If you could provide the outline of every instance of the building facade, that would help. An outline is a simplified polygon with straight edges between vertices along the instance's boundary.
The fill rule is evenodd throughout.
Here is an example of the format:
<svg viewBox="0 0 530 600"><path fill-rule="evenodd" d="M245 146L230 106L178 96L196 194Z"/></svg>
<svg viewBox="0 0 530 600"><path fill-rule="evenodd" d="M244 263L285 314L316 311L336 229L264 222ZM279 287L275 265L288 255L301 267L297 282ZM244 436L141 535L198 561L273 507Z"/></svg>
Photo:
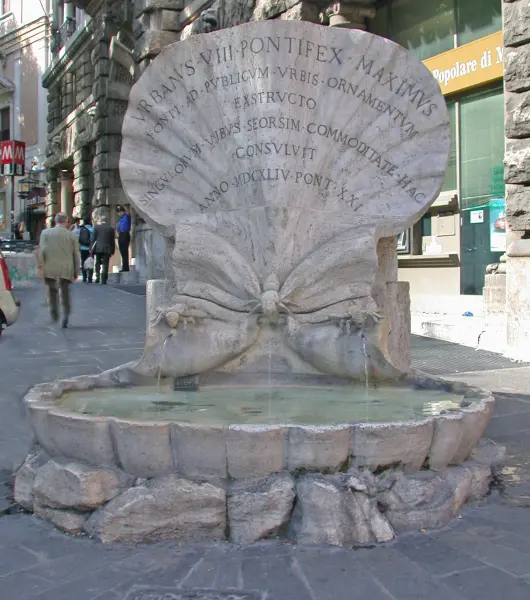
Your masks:
<svg viewBox="0 0 530 600"><path fill-rule="evenodd" d="M386 281L392 281L397 272L396 247L399 254L399 279L410 284L413 310L435 313L483 312L483 291L490 309L503 318L500 346L513 356L530 358L530 292L521 293L521 286L530 291L530 270L525 249L530 237L529 80L530 5L527 0L362 0L347 2L279 0L196 0L188 3L184 0L54 0L52 27L53 42L52 61L42 80L48 91L47 208L49 218L59 210L85 217L107 210L113 223L116 204L127 204L118 173L122 123L131 84L165 46L194 34L228 27L251 20L280 19L305 20L331 26L366 29L403 45L423 61L438 81L446 98L453 134L453 143L443 189L428 213L415 226L395 240L383 240L379 254ZM135 236L136 265L143 279L163 276L164 240L137 217Z"/></svg>
<svg viewBox="0 0 530 600"><path fill-rule="evenodd" d="M504 120L502 10L502 0L453 0L441 2L437 0L386 0L377 4L377 14L369 30L398 42L423 61L438 81L447 103L452 129L452 148L442 192L429 211L416 226L402 236L399 248L399 278L410 282L413 310L431 312L475 310L478 303L468 296L482 296L487 266L498 262L506 249L506 217L504 178Z"/></svg>
<svg viewBox="0 0 530 600"><path fill-rule="evenodd" d="M26 175L22 177L0 177L0 238L11 237L13 223L23 223L28 237L36 237L44 223L44 202L45 183L44 162L46 154L47 138L46 124L47 102L45 92L41 86L41 76L48 67L49 55L49 22L50 0L1 0L0 5L0 130L1 141L15 139L26 143Z"/></svg>
<svg viewBox="0 0 530 600"><path fill-rule="evenodd" d="M165 46L194 34L228 27L248 21L279 18L331 23L338 18L337 5L329 6L329 2L298 2L291 0L246 0L242 2L199 0L187 3L179 0L53 0L51 62L42 80L48 94L48 138L46 170L48 184L47 213L49 221L59 210L71 216L93 218L103 211L108 213L111 224L116 220L116 205L129 204L122 188L118 169L121 144L121 130L130 90L134 81ZM140 278L147 279L163 276L163 259L165 248L164 240L137 216L134 220L132 251ZM370 0L361 0L355 5L348 5L347 18L341 15L341 26L365 28L366 17L374 15Z"/></svg>
<svg viewBox="0 0 530 600"><path fill-rule="evenodd" d="M460 315L470 313L484 318L480 323L461 334L462 324L455 320L452 333L442 324L448 339L474 344L483 333L491 332L489 347L518 359L530 359L530 265L527 261L530 232L530 83L530 4L525 0L380 0L376 5L377 14L370 24L370 30L401 44L423 61L438 81L446 99L453 133L453 145L442 192L427 214L399 239L399 280L410 282L412 310L421 313ZM436 319L419 330L442 329Z"/></svg>

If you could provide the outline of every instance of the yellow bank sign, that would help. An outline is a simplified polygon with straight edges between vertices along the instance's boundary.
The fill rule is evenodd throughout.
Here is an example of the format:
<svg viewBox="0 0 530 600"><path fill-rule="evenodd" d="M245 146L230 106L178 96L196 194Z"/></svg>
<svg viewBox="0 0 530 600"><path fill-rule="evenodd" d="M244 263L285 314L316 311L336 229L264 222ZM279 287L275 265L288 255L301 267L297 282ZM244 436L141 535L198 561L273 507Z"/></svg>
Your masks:
<svg viewBox="0 0 530 600"><path fill-rule="evenodd" d="M438 55L423 62L437 80L444 95L453 93L499 79L503 77L503 41L502 32L500 31L455 49Z"/></svg>

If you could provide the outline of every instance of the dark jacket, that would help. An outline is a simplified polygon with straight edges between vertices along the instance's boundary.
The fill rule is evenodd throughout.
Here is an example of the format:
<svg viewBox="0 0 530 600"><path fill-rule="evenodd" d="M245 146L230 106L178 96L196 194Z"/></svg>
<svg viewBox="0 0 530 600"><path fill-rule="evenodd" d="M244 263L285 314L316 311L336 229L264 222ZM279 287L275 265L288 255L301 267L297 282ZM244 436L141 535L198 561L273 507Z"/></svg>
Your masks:
<svg viewBox="0 0 530 600"><path fill-rule="evenodd" d="M92 253L113 255L115 250L115 233L113 228L109 224L104 223L94 226Z"/></svg>

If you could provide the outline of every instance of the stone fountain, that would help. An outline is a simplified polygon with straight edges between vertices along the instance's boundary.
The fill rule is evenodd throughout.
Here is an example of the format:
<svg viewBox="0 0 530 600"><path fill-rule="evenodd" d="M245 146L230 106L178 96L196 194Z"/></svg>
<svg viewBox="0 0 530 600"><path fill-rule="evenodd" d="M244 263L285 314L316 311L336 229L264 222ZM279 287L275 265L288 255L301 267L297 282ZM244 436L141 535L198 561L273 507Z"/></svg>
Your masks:
<svg viewBox="0 0 530 600"><path fill-rule="evenodd" d="M352 545L388 541L401 531L441 526L453 518L467 500L484 497L503 452L480 440L493 410L493 397L483 390L436 380L407 369L407 298L397 284L387 284L384 248L393 256L395 236L413 224L438 196L448 159L450 135L445 102L429 70L397 44L364 32L327 28L301 22L275 21L254 23L191 38L163 49L132 89L123 130L120 170L123 186L138 213L166 237L166 279L147 284L147 340L141 360L101 374L38 385L24 398L37 443L16 476L15 497L21 505L69 532L82 530L103 540L225 539L244 544L275 535L302 542Z"/></svg>

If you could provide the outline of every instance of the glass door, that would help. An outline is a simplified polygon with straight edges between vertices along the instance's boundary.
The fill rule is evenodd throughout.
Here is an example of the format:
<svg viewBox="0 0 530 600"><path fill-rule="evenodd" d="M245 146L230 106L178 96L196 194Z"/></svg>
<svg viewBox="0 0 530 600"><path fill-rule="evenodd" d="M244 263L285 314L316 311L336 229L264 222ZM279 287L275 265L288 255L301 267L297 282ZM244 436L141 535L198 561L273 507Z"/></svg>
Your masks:
<svg viewBox="0 0 530 600"><path fill-rule="evenodd" d="M486 266L491 263L497 262L504 251L505 235L503 167L504 151L504 102L502 90L496 90L485 93L476 94L460 101L461 207L461 294L482 295Z"/></svg>

